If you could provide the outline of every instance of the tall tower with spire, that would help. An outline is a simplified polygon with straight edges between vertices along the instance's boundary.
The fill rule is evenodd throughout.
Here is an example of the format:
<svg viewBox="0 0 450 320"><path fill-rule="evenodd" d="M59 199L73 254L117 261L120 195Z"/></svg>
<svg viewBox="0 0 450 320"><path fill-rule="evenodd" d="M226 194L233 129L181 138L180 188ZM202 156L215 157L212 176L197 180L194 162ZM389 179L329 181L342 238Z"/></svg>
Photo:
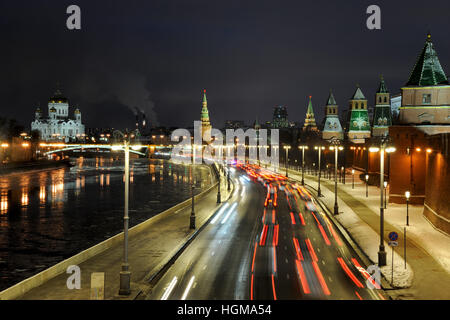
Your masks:
<svg viewBox="0 0 450 320"><path fill-rule="evenodd" d="M375 106L373 122L373 127L372 132L373 136L387 136L389 132L389 128L392 124L392 119L390 103L390 94L386 87L385 82L383 76L381 76L379 88L375 96Z"/></svg>
<svg viewBox="0 0 450 320"><path fill-rule="evenodd" d="M318 131L313 110L312 101L312 96L309 96L308 108L307 109L306 117L304 122L303 131Z"/></svg>
<svg viewBox="0 0 450 320"><path fill-rule="evenodd" d="M338 106L331 90L326 104L325 111L326 119L325 117L325 122L322 134L322 138L326 140L331 140L329 139L336 138L342 140L343 138L343 130L339 120L338 113Z"/></svg>
<svg viewBox="0 0 450 320"><path fill-rule="evenodd" d="M358 84L353 96L349 101L349 115L348 132L347 132L349 141L356 143L364 143L366 138L370 138L371 134L371 130L369 120L367 106L367 100L364 95Z"/></svg>
<svg viewBox="0 0 450 320"><path fill-rule="evenodd" d="M202 137L204 142L209 143L211 142L211 126L209 116L209 112L207 106L206 90L204 88L203 93L202 107L201 114L201 125Z"/></svg>
<svg viewBox="0 0 450 320"><path fill-rule="evenodd" d="M415 65L405 86L401 88L402 94L402 102L399 114L399 121L401 124L426 125L450 125L450 85L447 77L439 61L430 33L428 33L424 46L418 57Z"/></svg>

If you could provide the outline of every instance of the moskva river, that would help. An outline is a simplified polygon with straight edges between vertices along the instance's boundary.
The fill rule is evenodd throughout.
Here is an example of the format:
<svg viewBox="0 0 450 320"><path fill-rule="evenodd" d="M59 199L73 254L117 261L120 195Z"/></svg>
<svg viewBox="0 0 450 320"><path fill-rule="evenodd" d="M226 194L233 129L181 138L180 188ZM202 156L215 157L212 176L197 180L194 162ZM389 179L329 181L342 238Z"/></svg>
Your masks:
<svg viewBox="0 0 450 320"><path fill-rule="evenodd" d="M114 158L82 158L72 159L75 167L0 176L0 291L33 275L87 248L123 231L124 183L123 159L115 159ZM130 187L129 204L130 228L190 197L192 176L194 173L195 195L212 184L212 174L210 168L204 165L198 166L192 171L191 166L155 159L131 159L130 168Z"/></svg>

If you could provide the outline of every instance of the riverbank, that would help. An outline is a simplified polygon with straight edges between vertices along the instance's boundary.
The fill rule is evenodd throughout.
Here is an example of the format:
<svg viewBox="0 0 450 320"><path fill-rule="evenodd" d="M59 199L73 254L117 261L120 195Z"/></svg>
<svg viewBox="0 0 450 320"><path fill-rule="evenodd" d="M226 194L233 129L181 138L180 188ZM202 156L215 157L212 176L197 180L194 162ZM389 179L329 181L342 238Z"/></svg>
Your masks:
<svg viewBox="0 0 450 320"><path fill-rule="evenodd" d="M74 165L68 160L53 161L55 160L41 160L22 162L18 162L5 164L0 166L0 176L10 175L11 174L20 174L24 172L47 170L49 170L64 167L70 167Z"/></svg>
<svg viewBox="0 0 450 320"><path fill-rule="evenodd" d="M123 160L116 160L108 158L99 158L93 159L77 158L74 167L32 171L0 176L0 291L36 274L78 253L119 233L123 230L124 184L123 179ZM198 194L213 184L213 175L208 165L197 166L193 172L188 166L167 161L148 159L135 159L130 161L129 220L130 228L190 198L192 191L192 177L195 177L194 194Z"/></svg>
<svg viewBox="0 0 450 320"><path fill-rule="evenodd" d="M195 196L196 230L189 229L189 218L191 214L191 199L186 200L156 215L137 225L129 230L129 261L132 274L131 286L132 292L130 296L120 298L117 294L119 290L119 275L123 252L123 233L118 234L59 263L1 292L0 299L63 300L87 300L90 296L91 273L96 272L103 272L105 276L104 299L133 299L142 292L146 292L150 287L149 281L163 272L165 267L183 250L185 246L202 228L201 228L221 205L217 203L217 181ZM79 265L81 272L81 288L77 290L68 290L67 285L67 275L66 270L69 265ZM222 183L221 188L223 204L234 191L234 184L232 190L228 191L224 182L227 178L221 174Z"/></svg>

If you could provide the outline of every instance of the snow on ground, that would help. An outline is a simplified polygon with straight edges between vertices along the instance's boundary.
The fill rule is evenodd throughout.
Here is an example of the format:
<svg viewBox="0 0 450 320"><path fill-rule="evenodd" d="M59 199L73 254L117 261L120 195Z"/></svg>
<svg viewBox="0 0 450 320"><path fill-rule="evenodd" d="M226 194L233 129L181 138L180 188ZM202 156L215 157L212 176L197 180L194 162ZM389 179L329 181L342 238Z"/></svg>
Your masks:
<svg viewBox="0 0 450 320"><path fill-rule="evenodd" d="M385 221L403 231L406 226L407 239L413 240L416 245L421 247L433 257L446 271L450 273L450 237L437 229L423 216L423 205L409 205L409 226L406 225L406 204L389 204L387 201L387 209L385 209ZM356 177L358 176L355 172L355 189L352 191L351 180L351 175L347 175L345 185L339 183L339 187L355 196L361 195L360 199L376 214L379 216L380 210L380 189L374 186L369 186L369 197L365 198L365 184ZM389 189L386 194L389 196Z"/></svg>

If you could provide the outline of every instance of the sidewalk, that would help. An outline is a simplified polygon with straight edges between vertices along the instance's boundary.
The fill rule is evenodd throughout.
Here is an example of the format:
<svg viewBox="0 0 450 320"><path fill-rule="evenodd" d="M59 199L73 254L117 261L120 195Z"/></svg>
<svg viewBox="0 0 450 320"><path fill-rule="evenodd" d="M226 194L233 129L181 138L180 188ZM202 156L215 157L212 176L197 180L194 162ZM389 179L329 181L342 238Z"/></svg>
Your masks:
<svg viewBox="0 0 450 320"><path fill-rule="evenodd" d="M211 216L221 204L217 203L217 185L203 198L195 203L196 225L195 231L189 228L191 209L190 205L162 217L134 236L129 236L129 261L131 276L131 295L127 297L118 296L119 286L119 277L123 256L123 244L116 245L78 265L81 270L81 289L68 290L66 282L70 274L63 273L48 281L42 285L31 290L17 299L36 300L90 300L90 278L92 272L105 272L105 291L104 296L105 300L116 299L134 299L140 292L148 289L148 280L157 273L200 228ZM231 184L231 192L227 191L226 179L221 174L221 190L222 204L226 201L234 190L233 184Z"/></svg>
<svg viewBox="0 0 450 320"><path fill-rule="evenodd" d="M450 299L450 237L435 229L422 215L423 206L409 206L409 225L407 229L407 268L404 267L403 252L404 228L406 224L406 206L386 203L384 229L385 249L387 253L387 266L381 268L383 274L390 283L391 279L391 248L386 244L387 236L392 230L399 234L399 246L395 247L394 264L394 286L402 289L390 290L389 294L395 299ZM346 184L338 183L338 198L339 214L335 217L347 230L372 262L377 263L378 258L380 221L379 217L380 189L370 185L367 199L365 182L359 180L359 172L355 171L355 186L352 190L352 174L346 176ZM334 180L325 178L321 176L321 190L325 198L321 198L328 208L333 209L334 205ZM305 183L317 190L317 176L305 175ZM289 177L301 181L301 173L289 170Z"/></svg>

